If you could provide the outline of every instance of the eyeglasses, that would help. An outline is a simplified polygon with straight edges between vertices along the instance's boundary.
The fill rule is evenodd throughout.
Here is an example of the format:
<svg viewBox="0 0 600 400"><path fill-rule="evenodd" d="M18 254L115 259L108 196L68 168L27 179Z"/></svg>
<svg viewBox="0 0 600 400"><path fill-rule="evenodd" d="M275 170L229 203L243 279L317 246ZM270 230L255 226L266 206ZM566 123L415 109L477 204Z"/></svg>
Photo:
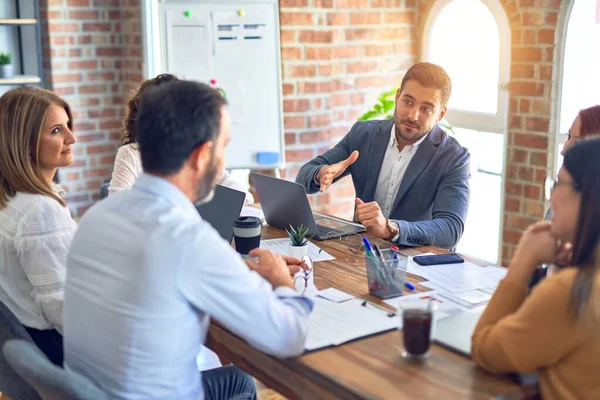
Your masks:
<svg viewBox="0 0 600 400"><path fill-rule="evenodd" d="M296 274L296 276L293 281L294 287L298 290L296 283L298 281L303 282L302 290L300 294L304 295L308 287L308 283L311 278L313 273L313 269L312 260L308 257L304 257L303 260L309 267L309 270L303 270Z"/></svg>
<svg viewBox="0 0 600 400"><path fill-rule="evenodd" d="M557 186L562 185L567 185L572 187L574 191L579 191L579 186L574 182L570 181L561 181L558 177L554 178L548 176L545 183L545 194L546 200L550 200L552 194L555 190Z"/></svg>
<svg viewBox="0 0 600 400"><path fill-rule="evenodd" d="M346 242L348 250L352 252L353 254L357 254L362 251L363 247L364 247L363 240L362 236L356 233L350 235L338 238L343 242Z"/></svg>
<svg viewBox="0 0 600 400"><path fill-rule="evenodd" d="M578 140L583 138L580 136L572 136L570 130L564 134L567 138L567 140L573 139L574 140Z"/></svg>

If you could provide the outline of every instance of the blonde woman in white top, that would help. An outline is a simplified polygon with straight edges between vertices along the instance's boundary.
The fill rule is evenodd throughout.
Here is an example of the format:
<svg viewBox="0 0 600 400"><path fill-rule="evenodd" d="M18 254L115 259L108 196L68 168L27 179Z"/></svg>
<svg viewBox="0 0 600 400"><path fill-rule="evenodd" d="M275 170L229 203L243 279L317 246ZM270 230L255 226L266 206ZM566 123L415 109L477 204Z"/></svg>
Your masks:
<svg viewBox="0 0 600 400"><path fill-rule="evenodd" d="M76 226L53 178L58 168L73 164L72 145L76 140L72 132L72 115L69 105L54 93L40 88L22 87L6 92L0 99L0 301L6 305L26 329L36 344L55 364L62 365L63 356L62 343L64 284L66 272L66 257Z"/></svg>
<svg viewBox="0 0 600 400"><path fill-rule="evenodd" d="M135 121L137 115L140 97L145 90L156 86L162 83L177 79L174 75L166 74L161 74L155 78L144 81L138 90L129 100L127 104L127 114L123 121L123 127L121 139L122 146L119 149L116 156L112 176L109 187L109 195L132 187L137 177L143 172L140 153L136 141ZM253 195L246 191L243 185L228 174L226 170L223 170L217 183L246 193L246 204L250 204L254 202Z"/></svg>

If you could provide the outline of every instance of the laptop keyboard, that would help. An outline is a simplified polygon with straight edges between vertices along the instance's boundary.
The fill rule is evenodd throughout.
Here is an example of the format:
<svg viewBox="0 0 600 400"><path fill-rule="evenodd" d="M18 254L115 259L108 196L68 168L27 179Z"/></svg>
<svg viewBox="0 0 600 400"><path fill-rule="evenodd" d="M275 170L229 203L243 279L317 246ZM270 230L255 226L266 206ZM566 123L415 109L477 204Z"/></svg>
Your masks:
<svg viewBox="0 0 600 400"><path fill-rule="evenodd" d="M317 229L319 236L320 237L335 236L339 236L343 234L343 232L339 230L317 225Z"/></svg>

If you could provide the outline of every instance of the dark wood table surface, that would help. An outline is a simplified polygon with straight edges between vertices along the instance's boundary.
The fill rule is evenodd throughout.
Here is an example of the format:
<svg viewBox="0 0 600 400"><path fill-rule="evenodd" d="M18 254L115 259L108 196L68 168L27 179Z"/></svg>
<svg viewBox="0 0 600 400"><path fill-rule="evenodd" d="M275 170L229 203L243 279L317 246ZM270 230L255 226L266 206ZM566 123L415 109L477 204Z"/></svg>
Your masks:
<svg viewBox="0 0 600 400"><path fill-rule="evenodd" d="M342 345L309 352L297 358L280 360L252 348L247 343L218 324L212 322L207 339L207 346L217 353L290 399L504 399L535 397L535 388L520 386L516 378L505 376L495 376L480 369L468 358L434 344L430 355L425 361L412 361L401 358L402 332L396 330L363 338ZM314 263L315 283L318 289L332 287L379 304L384 304L381 300L368 294L365 263L363 253L354 254L348 249L348 245L358 245L358 235L344 240L312 241L333 256L335 260ZM433 247L401 248L402 253L415 255L426 252L442 253L446 251ZM285 232L269 226L263 226L262 239L285 237ZM406 279L413 283L418 291L430 290L417 284L424 279L408 274ZM384 248L389 248L389 242L370 240Z"/></svg>

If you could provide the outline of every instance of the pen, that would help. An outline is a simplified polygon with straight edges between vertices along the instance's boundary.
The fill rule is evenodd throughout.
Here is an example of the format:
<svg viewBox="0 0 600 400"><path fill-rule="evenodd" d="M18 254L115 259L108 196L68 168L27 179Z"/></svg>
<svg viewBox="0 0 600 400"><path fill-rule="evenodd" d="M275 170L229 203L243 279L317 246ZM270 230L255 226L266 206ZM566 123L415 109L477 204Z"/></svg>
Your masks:
<svg viewBox="0 0 600 400"><path fill-rule="evenodd" d="M372 256L373 256L373 249L369 241L366 237L363 237L362 240L365 246L366 251L367 255Z"/></svg>
<svg viewBox="0 0 600 400"><path fill-rule="evenodd" d="M390 247L392 251L399 253L400 251L400 250L397 246L393 245Z"/></svg>
<svg viewBox="0 0 600 400"><path fill-rule="evenodd" d="M381 260L385 262L382 251L381 251L380 247L376 244L375 243L374 247L378 256L382 259Z"/></svg>
<svg viewBox="0 0 600 400"><path fill-rule="evenodd" d="M386 312L388 317L392 317L396 316L396 313L389 310L383 307L369 301L365 300L360 304L364 307L368 306L367 305L367 304Z"/></svg>
<svg viewBox="0 0 600 400"><path fill-rule="evenodd" d="M409 289L411 291L415 290L415 286L413 285L409 282L405 282L405 287Z"/></svg>

